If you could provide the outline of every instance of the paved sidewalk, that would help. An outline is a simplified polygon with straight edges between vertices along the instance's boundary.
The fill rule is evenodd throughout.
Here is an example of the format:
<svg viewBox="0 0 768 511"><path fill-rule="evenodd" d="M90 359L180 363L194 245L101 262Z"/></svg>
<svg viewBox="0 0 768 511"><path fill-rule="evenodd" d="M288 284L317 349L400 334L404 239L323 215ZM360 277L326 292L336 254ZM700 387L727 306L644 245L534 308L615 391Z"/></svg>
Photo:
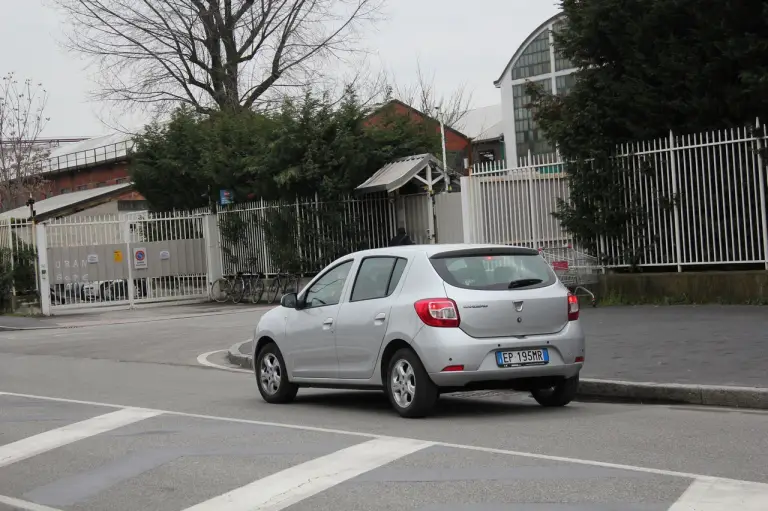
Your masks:
<svg viewBox="0 0 768 511"><path fill-rule="evenodd" d="M583 376L592 378L667 383L740 386L768 388L768 307L754 306L646 306L582 309L584 327L587 334L587 358Z"/></svg>
<svg viewBox="0 0 768 511"><path fill-rule="evenodd" d="M214 316L267 310L273 306L269 305L227 304L203 303L199 304L175 305L154 304L150 306L142 306L132 310L124 309L101 310L95 309L89 311L49 317L5 316L0 316L0 332L10 330L24 330L85 327L90 326L120 324L138 323L204 316Z"/></svg>

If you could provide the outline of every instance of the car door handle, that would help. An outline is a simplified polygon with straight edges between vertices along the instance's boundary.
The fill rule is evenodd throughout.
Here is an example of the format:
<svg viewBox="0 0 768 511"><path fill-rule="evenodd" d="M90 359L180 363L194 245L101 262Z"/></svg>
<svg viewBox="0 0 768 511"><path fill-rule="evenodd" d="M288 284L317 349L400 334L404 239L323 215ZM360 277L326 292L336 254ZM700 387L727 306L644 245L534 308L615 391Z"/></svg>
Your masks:
<svg viewBox="0 0 768 511"><path fill-rule="evenodd" d="M384 313L378 313L380 314L376 315L375 320L385 320L386 318L386 314Z"/></svg>
<svg viewBox="0 0 768 511"><path fill-rule="evenodd" d="M333 323L333 319L331 318L327 318L323 323L324 326L331 326Z"/></svg>

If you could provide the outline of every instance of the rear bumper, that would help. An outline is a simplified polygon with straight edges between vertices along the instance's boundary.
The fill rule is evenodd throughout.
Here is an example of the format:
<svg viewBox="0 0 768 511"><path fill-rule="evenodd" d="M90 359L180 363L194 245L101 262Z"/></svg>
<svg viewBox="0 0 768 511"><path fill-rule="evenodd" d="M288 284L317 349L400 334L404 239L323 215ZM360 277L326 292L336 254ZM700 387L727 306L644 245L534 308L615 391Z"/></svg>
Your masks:
<svg viewBox="0 0 768 511"><path fill-rule="evenodd" d="M570 322L562 331L554 334L532 336L478 339L469 336L460 329L423 327L414 341L415 347L432 380L440 387L466 387L503 386L501 382L513 380L570 378L577 375L583 366L583 362L576 362L576 357L585 357L585 338L579 321ZM549 363L545 365L502 368L498 367L495 355L497 351L511 349L534 349L547 348L549 356ZM464 365L464 371L443 372L442 369L452 365Z"/></svg>

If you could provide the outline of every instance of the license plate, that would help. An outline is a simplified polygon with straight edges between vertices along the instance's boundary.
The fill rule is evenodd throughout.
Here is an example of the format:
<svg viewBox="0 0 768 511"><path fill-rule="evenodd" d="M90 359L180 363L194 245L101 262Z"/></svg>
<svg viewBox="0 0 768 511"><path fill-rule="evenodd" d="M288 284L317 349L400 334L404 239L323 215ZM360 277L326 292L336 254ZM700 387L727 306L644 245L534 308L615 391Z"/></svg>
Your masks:
<svg viewBox="0 0 768 511"><path fill-rule="evenodd" d="M498 367L509 367L535 365L546 365L549 361L548 351L545 347L544 349L514 350L516 351L500 351L496 352L496 359Z"/></svg>

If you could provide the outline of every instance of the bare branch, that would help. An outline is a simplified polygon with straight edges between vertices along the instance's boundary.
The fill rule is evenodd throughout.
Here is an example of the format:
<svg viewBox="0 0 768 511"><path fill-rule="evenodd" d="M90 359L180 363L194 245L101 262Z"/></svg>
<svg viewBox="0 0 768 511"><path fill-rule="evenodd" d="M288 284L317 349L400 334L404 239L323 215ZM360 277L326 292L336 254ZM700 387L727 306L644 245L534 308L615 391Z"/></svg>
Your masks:
<svg viewBox="0 0 768 511"><path fill-rule="evenodd" d="M101 99L140 104L164 102L190 104L199 111L250 108L263 101L270 102L274 86L287 83L306 83L309 76L323 75L328 61L341 55L361 52L359 33L362 26L376 21L383 0L56 0L68 16L72 28L68 40L70 48L88 56L96 67L101 89L98 94Z"/></svg>
<svg viewBox="0 0 768 511"><path fill-rule="evenodd" d="M0 206L3 210L12 209L25 202L29 195L39 192L44 183L40 170L42 161L48 154L47 149L38 139L48 120L43 114L47 103L47 93L40 84L35 85L29 80L19 82L12 72L0 79Z"/></svg>

